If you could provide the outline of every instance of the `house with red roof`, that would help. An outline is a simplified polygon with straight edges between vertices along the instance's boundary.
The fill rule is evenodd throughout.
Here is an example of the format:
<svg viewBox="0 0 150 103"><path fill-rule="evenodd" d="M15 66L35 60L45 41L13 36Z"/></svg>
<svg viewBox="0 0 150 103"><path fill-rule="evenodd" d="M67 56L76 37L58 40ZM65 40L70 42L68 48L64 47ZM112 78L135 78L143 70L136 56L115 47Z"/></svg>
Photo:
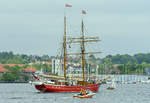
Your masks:
<svg viewBox="0 0 150 103"><path fill-rule="evenodd" d="M29 67L26 68L21 71L22 73L21 72L22 76L24 75L28 75L29 77L29 81L33 80L34 79L33 74L38 71L36 70L38 69Z"/></svg>
<svg viewBox="0 0 150 103"><path fill-rule="evenodd" d="M10 70L9 72L9 70L2 67L0 67L0 75L1 77L4 73L11 72Z"/></svg>
<svg viewBox="0 0 150 103"><path fill-rule="evenodd" d="M23 73L31 74L36 72L38 70L36 68L32 68L28 67L28 68L22 70Z"/></svg>
<svg viewBox="0 0 150 103"><path fill-rule="evenodd" d="M52 65L52 62L45 62L45 64Z"/></svg>

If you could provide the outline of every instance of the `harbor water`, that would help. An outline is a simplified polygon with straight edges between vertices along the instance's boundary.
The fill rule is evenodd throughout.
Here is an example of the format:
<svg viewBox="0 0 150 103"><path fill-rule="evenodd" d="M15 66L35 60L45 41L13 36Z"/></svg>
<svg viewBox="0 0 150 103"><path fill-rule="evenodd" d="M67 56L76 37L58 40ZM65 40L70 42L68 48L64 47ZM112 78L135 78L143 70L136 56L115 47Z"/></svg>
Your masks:
<svg viewBox="0 0 150 103"><path fill-rule="evenodd" d="M150 103L150 84L117 84L115 90L107 90L106 87L107 84L104 84L100 86L99 92L95 93L97 94L92 97L94 98L87 99L73 98L73 95L76 93L40 93L35 89L33 85L29 84L20 84L12 83L14 84L8 83L1 83L0 86L0 103Z"/></svg>

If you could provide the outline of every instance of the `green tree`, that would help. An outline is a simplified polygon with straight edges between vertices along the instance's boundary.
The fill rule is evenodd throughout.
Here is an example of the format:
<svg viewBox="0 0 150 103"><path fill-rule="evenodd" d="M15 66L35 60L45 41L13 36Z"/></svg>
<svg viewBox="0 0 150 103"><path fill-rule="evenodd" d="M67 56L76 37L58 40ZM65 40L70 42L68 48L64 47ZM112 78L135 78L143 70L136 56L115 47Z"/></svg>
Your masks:
<svg viewBox="0 0 150 103"><path fill-rule="evenodd" d="M28 81L29 80L29 76L27 75L23 75L23 79L24 81Z"/></svg>
<svg viewBox="0 0 150 103"><path fill-rule="evenodd" d="M4 74L3 75L2 80L5 81L10 82L14 82L16 79L14 74L10 73L6 73Z"/></svg>
<svg viewBox="0 0 150 103"><path fill-rule="evenodd" d="M104 61L104 65L105 71L110 71L108 70L112 69L112 65L113 67L112 62L110 58L105 58Z"/></svg>

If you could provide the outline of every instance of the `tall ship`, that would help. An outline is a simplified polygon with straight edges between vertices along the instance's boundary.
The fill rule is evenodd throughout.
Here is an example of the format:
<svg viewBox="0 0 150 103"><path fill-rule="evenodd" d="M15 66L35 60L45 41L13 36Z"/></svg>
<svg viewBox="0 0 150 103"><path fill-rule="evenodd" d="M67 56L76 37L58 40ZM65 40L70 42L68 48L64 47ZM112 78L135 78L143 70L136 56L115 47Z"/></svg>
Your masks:
<svg viewBox="0 0 150 103"><path fill-rule="evenodd" d="M80 37L67 37L67 24L66 26L67 18L65 14L64 17L64 27L63 44L63 50L62 63L63 69L62 67L63 72L63 76L55 75L47 75L43 74L39 76L41 77L44 78L49 78L49 82L48 80L44 81L40 80L40 78L39 78L34 75L36 81L32 83L36 86L34 87L41 92L78 92L82 90L80 89L87 89L91 91L96 92L98 91L101 84L100 80L96 79L96 76L88 75L87 72L86 59L86 55L90 54L94 55L93 54L101 53L99 52L86 52L85 47L86 46L85 43L92 42L98 42L100 41L98 37L86 37L85 34L85 28L83 20L83 18L82 17L81 28L81 33ZM68 65L67 67L68 60L67 62L68 55L78 55L80 58L79 62L81 65L81 70L82 72L80 76L72 76L74 75L69 76L68 72L66 72L68 68L67 69ZM76 53L68 53L67 49L68 45L75 44L73 43L78 43L80 46L80 52ZM84 11L82 11L82 14L86 14L86 12ZM69 5L67 5L67 7L72 7Z"/></svg>

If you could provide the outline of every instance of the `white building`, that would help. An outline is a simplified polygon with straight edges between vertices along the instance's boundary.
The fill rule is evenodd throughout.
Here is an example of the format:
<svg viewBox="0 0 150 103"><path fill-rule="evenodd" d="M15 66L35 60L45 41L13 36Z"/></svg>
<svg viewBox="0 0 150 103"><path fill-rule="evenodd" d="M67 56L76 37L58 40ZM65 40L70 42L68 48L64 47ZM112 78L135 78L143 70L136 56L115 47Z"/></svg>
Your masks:
<svg viewBox="0 0 150 103"><path fill-rule="evenodd" d="M61 60L59 59L52 59L52 74L63 75L64 74L63 69L63 65Z"/></svg>

